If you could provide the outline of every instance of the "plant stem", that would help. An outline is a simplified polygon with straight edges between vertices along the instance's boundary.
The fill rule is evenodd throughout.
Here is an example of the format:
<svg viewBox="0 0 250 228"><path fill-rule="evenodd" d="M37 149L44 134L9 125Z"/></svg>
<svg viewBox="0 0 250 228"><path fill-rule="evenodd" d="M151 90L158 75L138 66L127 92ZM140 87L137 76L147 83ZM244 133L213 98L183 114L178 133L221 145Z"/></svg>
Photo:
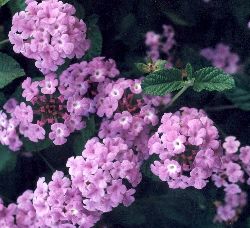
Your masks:
<svg viewBox="0 0 250 228"><path fill-rule="evenodd" d="M208 107L206 108L205 106L204 110L207 111L217 111L226 110L238 108L234 105L225 105L223 106Z"/></svg>
<svg viewBox="0 0 250 228"><path fill-rule="evenodd" d="M9 39L5 39L5 40L0 41L0 45L1 45L5 44L9 42Z"/></svg>
<svg viewBox="0 0 250 228"><path fill-rule="evenodd" d="M52 166L44 156L39 152L38 153L38 154L50 169L52 172L55 172L56 169Z"/></svg>
<svg viewBox="0 0 250 228"><path fill-rule="evenodd" d="M189 87L193 85L191 81L190 83L188 83L174 96L169 104L167 105L165 109L166 109L173 105L174 102L186 91Z"/></svg>

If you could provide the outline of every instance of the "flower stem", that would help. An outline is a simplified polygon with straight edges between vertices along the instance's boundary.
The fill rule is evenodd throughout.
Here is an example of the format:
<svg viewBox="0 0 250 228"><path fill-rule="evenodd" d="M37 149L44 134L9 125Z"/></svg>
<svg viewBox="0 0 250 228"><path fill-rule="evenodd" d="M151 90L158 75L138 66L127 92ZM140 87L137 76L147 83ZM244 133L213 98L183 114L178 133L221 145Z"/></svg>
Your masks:
<svg viewBox="0 0 250 228"><path fill-rule="evenodd" d="M55 172L56 169L52 166L44 156L39 152L38 153L38 154L50 169L52 172Z"/></svg>
<svg viewBox="0 0 250 228"><path fill-rule="evenodd" d="M9 42L9 39L5 39L5 40L0 41L0 45L1 45L5 44Z"/></svg>
<svg viewBox="0 0 250 228"><path fill-rule="evenodd" d="M172 99L170 103L167 105L165 109L166 109L173 105L173 104L186 90L193 85L193 82L191 81L189 82L177 93L175 95Z"/></svg>

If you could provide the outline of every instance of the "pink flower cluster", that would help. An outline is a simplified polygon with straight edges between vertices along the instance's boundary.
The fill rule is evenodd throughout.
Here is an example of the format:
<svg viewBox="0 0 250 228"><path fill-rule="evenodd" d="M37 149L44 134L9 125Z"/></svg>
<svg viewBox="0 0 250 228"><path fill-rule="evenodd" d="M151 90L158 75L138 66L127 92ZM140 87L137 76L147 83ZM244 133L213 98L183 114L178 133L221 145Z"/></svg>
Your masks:
<svg viewBox="0 0 250 228"><path fill-rule="evenodd" d="M175 39L174 38L175 33L172 27L172 26L167 25L163 25L163 31L162 35L156 33L152 31L147 32L146 34L146 38L145 43L149 50L147 53L148 58L152 59L151 60L155 61L159 59L161 54L162 54L166 55L169 62L171 62L170 52L176 43Z"/></svg>
<svg viewBox="0 0 250 228"><path fill-rule="evenodd" d="M99 220L102 213L110 211L115 207L121 204L129 206L134 200L135 187L141 182L140 165L138 161L138 157L125 143L120 137L114 138L105 138L102 143L98 138L93 138L87 142L83 151L82 156L72 157L68 159L67 165L70 177L65 177L62 172L57 171L53 174L52 179L47 185L44 178L39 178L35 191L25 191L17 200L17 204L10 204L6 208L0 200L0 227L45 227L63 227L68 228L79 227L84 228L93 227L95 223Z"/></svg>
<svg viewBox="0 0 250 228"><path fill-rule="evenodd" d="M12 27L9 36L9 40L14 46L13 48L16 53L22 53L25 57L37 60L36 61L36 67L46 74L52 71L56 71L58 67L63 64L65 58L82 57L90 46L90 42L86 38L86 27L85 23L74 16L76 10L72 5L56 0L45 0L40 3L34 0L30 1L27 1L27 5L24 11L18 12L13 16Z"/></svg>
<svg viewBox="0 0 250 228"><path fill-rule="evenodd" d="M128 148L128 147L124 140L119 137L115 137L113 138L104 138L102 143L98 138L93 138L87 142L81 156L73 157L69 159L66 166L69 167L69 173L72 179L72 183L81 193L85 199L83 202L85 208L90 211L105 212L111 211L113 207L117 207L121 203L128 207L134 200L133 194L136 192L134 188L140 183L141 179L140 168L140 164L138 161L138 156L134 154L133 150Z"/></svg>
<svg viewBox="0 0 250 228"><path fill-rule="evenodd" d="M201 50L200 54L208 60L212 62L212 65L218 68L222 69L226 72L231 74L236 73L239 69L239 58L238 54L234 53L230 51L230 47L222 43L218 43L215 48L205 48Z"/></svg>
<svg viewBox="0 0 250 228"><path fill-rule="evenodd" d="M137 152L141 160L148 158L148 149L145 140L148 140L149 136L150 126L156 126L158 123L158 118L156 108L154 107L169 103L171 99L170 95L159 97L142 96L141 81L139 80L122 79L122 78L116 81L107 81L103 84L99 84L98 88L99 92L96 98L97 102L97 115L107 117L103 119L98 134L100 138L110 137L112 138L118 136L125 140L126 144Z"/></svg>
<svg viewBox="0 0 250 228"><path fill-rule="evenodd" d="M25 191L22 195L18 197L16 205L13 203L5 207L2 201L0 203L0 227L13 228L24 227L22 228L34 227L49 228L47 227L55 228L57 227L72 228L76 227L87 228L93 227L96 222L100 219L100 213L86 210L83 206L83 198L79 190L73 186L69 178L65 177L62 172L56 171L53 175L51 180L48 184L45 182L45 178L38 178L37 187L34 192L29 190Z"/></svg>
<svg viewBox="0 0 250 228"><path fill-rule="evenodd" d="M184 107L179 111L175 113L165 113L161 120L161 124L157 131L150 139L148 143L149 151L150 154L156 154L158 158L151 166L152 172L162 180L167 182L170 188L180 188L184 189L190 186L200 189L204 187L208 181L208 179L216 169L220 167L220 162L219 155L217 151L219 147L218 132L211 119L210 120L203 111L192 108L188 108Z"/></svg>
<svg viewBox="0 0 250 228"><path fill-rule="evenodd" d="M15 151L19 150L22 145L22 141L20 140L17 128L19 126L20 122L15 116L14 111L17 105L18 104L16 100L12 98L13 99L8 100L3 107L5 111L1 110L0 111L0 143L3 145L8 146L10 150Z"/></svg>
<svg viewBox="0 0 250 228"><path fill-rule="evenodd" d="M212 179L214 182L215 186L219 188L223 187L225 194L224 204L220 201L216 202L217 210L217 214L214 221L225 222L232 222L236 221L243 208L247 202L247 194L241 190L240 184L247 182L250 186L250 146L245 146L240 148L240 142L233 136L227 136L223 145L225 152L221 155L222 164L220 168L214 175L213 173Z"/></svg>
<svg viewBox="0 0 250 228"><path fill-rule="evenodd" d="M55 145L62 145L67 141L67 137L74 131L83 129L86 126L84 118L96 112L96 103L97 85L110 78L116 77L119 73L113 60L106 60L102 57L98 57L89 62L84 61L80 63L74 64L64 71L58 79L54 73L48 73L42 81L33 81L28 77L22 84L23 91L22 95L28 103L21 102L19 105L13 98L4 106L7 112L10 113L11 118L9 120L5 112L0 112L0 142L4 145L8 145L11 150L19 150L22 145L18 135L22 135L33 142L45 139L45 128L48 124L50 128L49 137Z"/></svg>

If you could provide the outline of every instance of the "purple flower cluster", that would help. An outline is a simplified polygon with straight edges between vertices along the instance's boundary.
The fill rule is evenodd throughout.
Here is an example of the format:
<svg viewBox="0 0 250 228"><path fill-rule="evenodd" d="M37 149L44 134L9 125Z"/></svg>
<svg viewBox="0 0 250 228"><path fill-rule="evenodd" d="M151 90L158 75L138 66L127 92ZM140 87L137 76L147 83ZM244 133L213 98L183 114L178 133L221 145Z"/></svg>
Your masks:
<svg viewBox="0 0 250 228"><path fill-rule="evenodd" d="M30 113L31 109L28 105L28 107L23 103L22 103L18 106L18 102L14 99L12 98L7 101L3 107L5 111L1 110L0 111L0 143L3 145L8 146L10 150L14 151L18 151L21 147L23 143L20 139L19 135L18 126L21 130L21 134L22 132L22 127L20 119L16 115L18 108L19 107L23 107L23 111L19 113L19 117L23 116L24 117L24 121L30 120L31 118ZM34 127L36 126L31 126Z"/></svg>
<svg viewBox="0 0 250 228"><path fill-rule="evenodd" d="M170 95L168 95L161 97L142 96L141 81L137 80L120 79L116 81L107 81L103 84L99 84L98 90L99 92L96 97L97 109L97 115L107 117L103 119L98 135L101 138L110 137L112 138L117 136L122 138L128 146L137 152L141 160L148 158L148 149L145 140L147 141L149 137L150 126L156 126L158 123L158 116L155 107L169 103L171 99Z"/></svg>
<svg viewBox="0 0 250 228"><path fill-rule="evenodd" d="M159 156L159 160L155 161L151 166L152 172L162 180L167 182L170 188L180 188L184 189L190 186L200 189L204 187L208 181L208 179L217 168L220 167L220 162L219 155L217 151L219 147L218 132L211 119L210 120L203 111L192 108L188 108L184 107L179 111L175 113L165 113L161 120L161 124L156 133L152 136L148 142L149 152L151 154L155 154Z"/></svg>
<svg viewBox="0 0 250 228"><path fill-rule="evenodd" d="M55 227L63 227L68 228L79 227L84 228L93 227L95 223L99 220L102 213L110 211L115 207L121 204L128 206L134 201L135 187L141 182L140 163L136 154L126 144L120 137L114 138L105 138L102 143L98 138L93 138L87 142L83 151L82 156L72 157L68 159L67 166L69 169L69 177L65 177L62 172L57 171L53 174L52 179L47 185L44 178L39 178L35 191L26 191L18 198L16 204L10 204L6 208L0 200L0 226L3 227Z"/></svg>
<svg viewBox="0 0 250 228"><path fill-rule="evenodd" d="M38 227L45 228L50 227L54 228L58 227L71 228L77 227L86 228L92 227L100 218L101 213L89 211L83 207L83 197L80 191L73 186L69 178L65 177L62 172L56 171L53 175L51 180L48 184L45 182L45 178L38 178L37 187L34 192L28 190L18 197L16 205L13 203L5 207L2 201L0 203L0 226L8 228L29 227Z"/></svg>
<svg viewBox="0 0 250 228"><path fill-rule="evenodd" d="M96 102L97 88L98 84L102 85L107 78L114 78L119 74L114 61L110 59L106 60L102 57L98 57L89 62L83 62L72 65L62 73L58 80L54 73L48 73L42 81L33 81L28 77L22 84L23 91L22 95L26 100L27 104L23 102L19 104L13 99L7 102L4 107L11 117L9 119L5 112L1 111L0 116L0 142L4 145L8 145L11 150L15 151L20 149L22 143L18 135L22 135L33 142L45 139L45 128L47 124L51 129L48 135L55 145L62 145L67 141L67 137L74 131L83 129L86 126L84 118L88 117L91 114L96 112Z"/></svg>
<svg viewBox="0 0 250 228"><path fill-rule="evenodd" d="M25 57L37 60L36 61L36 67L46 74L52 71L56 71L58 67L63 64L65 58L82 57L90 46L90 42L86 38L86 31L87 29L85 23L74 16L76 10L72 5L56 0L45 0L40 3L34 0L26 1L27 3L25 10L17 13L13 16L12 27L9 36L9 40L14 46L13 48L16 53L22 53Z"/></svg>
<svg viewBox="0 0 250 228"><path fill-rule="evenodd" d="M224 152L221 157L222 162L221 166L216 173L212 175L212 179L216 187L219 188L223 187L225 194L224 204L220 201L216 202L217 210L217 214L214 221L225 222L232 222L236 221L243 208L247 202L247 194L241 190L240 184L247 182L250 186L250 146L240 147L240 142L233 136L227 136L223 144Z"/></svg>
<svg viewBox="0 0 250 228"><path fill-rule="evenodd" d="M138 161L138 157L131 148L130 150L124 140L119 137L115 137L113 138L104 138L102 143L98 138L93 138L87 142L81 156L73 157L69 159L66 166L69 167L69 173L72 179L72 183L81 193L84 198L83 203L83 207L89 211L98 212L106 212L110 211L121 203L128 207L134 200L133 194L136 192L134 188L140 183L141 179L140 168L140 164Z"/></svg>
<svg viewBox="0 0 250 228"><path fill-rule="evenodd" d="M230 47L222 43L218 43L215 48L205 48L201 50L200 54L208 60L212 62L212 65L218 68L222 69L226 72L231 74L236 73L239 69L239 58L238 54L234 53L230 51Z"/></svg>
<svg viewBox="0 0 250 228"><path fill-rule="evenodd" d="M166 55L169 62L171 62L170 52L176 43L175 39L174 38L175 33L172 27L172 26L167 25L163 25L163 32L161 35L156 33L152 31L147 32L146 34L146 38L145 43L149 50L147 53L148 58L152 59L151 60L155 61L159 59L161 54L162 54Z"/></svg>

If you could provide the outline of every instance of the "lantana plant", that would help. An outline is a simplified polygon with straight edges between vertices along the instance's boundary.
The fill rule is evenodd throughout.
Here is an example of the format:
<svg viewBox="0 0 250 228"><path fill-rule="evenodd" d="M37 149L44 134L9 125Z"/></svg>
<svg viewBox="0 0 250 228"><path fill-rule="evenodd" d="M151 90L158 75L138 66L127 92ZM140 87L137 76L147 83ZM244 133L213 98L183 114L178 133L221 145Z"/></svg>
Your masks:
<svg viewBox="0 0 250 228"><path fill-rule="evenodd" d="M206 204L214 211L212 224L232 224L238 220L245 211L250 182L250 147L239 141L236 136L225 134L209 114L209 107L191 106L184 99L184 103L178 102L188 93L203 100L206 96L222 94L241 108L245 93L236 89L239 84L235 75L230 75L240 71L239 56L231 51L226 44L218 43L215 48L202 48L199 53L203 61L211 61L212 66L203 65L198 68L192 61L184 61L178 53L178 34L175 30L174 25L164 24L162 35L150 30L145 33L145 51L143 57L133 62L134 68L124 73L124 67L113 58L102 56L100 45L102 38L96 15L88 16L85 21L78 17L84 11L79 1L41 0L26 0L22 8L13 15L7 39L0 44L9 46L9 52L0 52L0 102L2 106L0 112L0 175L15 172L22 159L33 161L34 157L46 165L46 172L40 172L30 190L21 189L22 193L16 198L10 200L4 196L5 186L0 187L0 227L39 227L43 228L50 227L108 227L112 217L120 213L127 215L133 213L137 220L133 223L129 217L125 227L153 227L139 221L145 219L146 211L145 201L152 202L152 217L157 207L155 202L167 203L172 200L178 203L178 199L166 197L165 192L176 194L181 191L185 199L190 191L195 191L194 198L198 198L206 191L213 192L214 200ZM180 23L185 23L170 12L166 12L167 16ZM171 214L173 207L168 206L165 212ZM125 21L135 20L130 14ZM19 59L27 60L28 66L24 64ZM17 88L15 92L9 92L13 86ZM9 1L0 0L0 6ZM50 163L50 159L56 161L56 166ZM203 209L205 203L200 203L199 208ZM222 188L221 194L214 194ZM205 1L207 6L213 2ZM112 227L119 227L115 222Z"/></svg>

